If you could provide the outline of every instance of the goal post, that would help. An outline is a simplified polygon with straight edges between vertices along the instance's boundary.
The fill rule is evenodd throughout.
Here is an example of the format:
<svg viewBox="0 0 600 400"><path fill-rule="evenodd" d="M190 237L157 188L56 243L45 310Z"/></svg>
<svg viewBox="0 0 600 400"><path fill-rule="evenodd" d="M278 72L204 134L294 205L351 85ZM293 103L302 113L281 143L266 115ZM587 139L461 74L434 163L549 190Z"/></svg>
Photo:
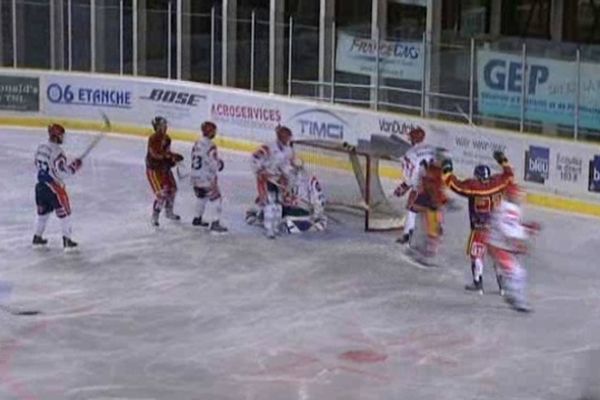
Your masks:
<svg viewBox="0 0 600 400"><path fill-rule="evenodd" d="M399 162L370 150L368 146L355 146L342 142L316 139L312 140L296 140L293 145L296 153L304 161L304 165L309 174L315 175L321 183L327 199L326 210L330 212L342 212L352 214L364 219L364 231L380 231L401 229L404 222L404 209L398 201L392 201L387 193L391 193L396 182L391 179L394 174L386 174L385 185L382 179L382 172L395 171L397 175L401 167Z"/></svg>

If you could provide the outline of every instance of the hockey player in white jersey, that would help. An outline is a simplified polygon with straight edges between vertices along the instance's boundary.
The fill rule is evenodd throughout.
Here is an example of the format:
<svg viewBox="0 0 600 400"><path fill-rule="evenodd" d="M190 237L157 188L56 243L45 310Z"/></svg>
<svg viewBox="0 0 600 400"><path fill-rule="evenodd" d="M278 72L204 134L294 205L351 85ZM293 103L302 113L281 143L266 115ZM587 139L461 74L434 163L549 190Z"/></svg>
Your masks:
<svg viewBox="0 0 600 400"><path fill-rule="evenodd" d="M490 256L500 269L505 285L506 294L504 298L515 310L523 312L530 311L526 296L526 271L521 264L519 257L527 252L528 240L531 234L539 230L539 223L523 223L520 202L521 192L515 184L510 184L505 190L503 199L493 213L487 238L487 245Z"/></svg>
<svg viewBox="0 0 600 400"><path fill-rule="evenodd" d="M289 180L287 174L290 170L291 163L294 157L294 152L291 145L292 133L290 129L284 126L276 126L276 139L274 143L262 145L252 155L252 168L256 177L258 195L255 201L256 208L249 210L246 215L246 221L250 224L262 218L267 237L274 238L278 232L282 216L282 189L286 188Z"/></svg>
<svg viewBox="0 0 600 400"><path fill-rule="evenodd" d="M295 157L292 161L291 171L289 175L290 181L283 197L283 228L289 233L299 233L313 231L324 231L327 227L327 218L324 212L326 199L321 185L316 176L309 175L305 169L302 159Z"/></svg>
<svg viewBox="0 0 600 400"><path fill-rule="evenodd" d="M403 180L393 193L396 197L402 197L408 193L408 197L406 206L407 212L402 235L397 241L402 244L408 244L414 230L416 217L417 213L414 207L414 203L418 195L420 179L425 169L424 166L428 165L435 157L436 152L434 147L423 143L425 136L425 132L422 128L418 127L410 131L409 136L412 146L406 153L402 162Z"/></svg>
<svg viewBox="0 0 600 400"><path fill-rule="evenodd" d="M82 167L82 162L79 158L69 162L66 157L61 147L64 140L65 131L64 127L58 124L51 124L48 128L49 140L38 146L35 156L35 165L37 169L37 182L35 188L35 198L37 209L36 227L32 242L34 246L42 246L47 244L47 240L43 236L50 214L54 211L61 223L63 242L63 246L66 251L76 248L78 244L72 240L71 235L72 228L70 219L71 211L69 197L65 186L64 179L76 173Z"/></svg>
<svg viewBox="0 0 600 400"><path fill-rule="evenodd" d="M209 227L211 233L221 234L227 232L227 228L221 225L220 221L222 205L222 200L218 182L218 173L224 169L224 162L219 158L216 146L213 141L217 134L217 127L213 122L207 121L201 125L202 137L193 145L191 156L191 168L190 179L196 198L196 215L192 223L195 226Z"/></svg>

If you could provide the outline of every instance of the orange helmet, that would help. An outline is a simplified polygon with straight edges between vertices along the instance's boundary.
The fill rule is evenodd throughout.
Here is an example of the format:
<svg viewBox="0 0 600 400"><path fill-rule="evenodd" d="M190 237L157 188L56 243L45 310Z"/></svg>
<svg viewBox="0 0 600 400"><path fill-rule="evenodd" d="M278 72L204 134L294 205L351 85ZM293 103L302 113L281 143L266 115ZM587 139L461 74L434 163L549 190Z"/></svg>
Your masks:
<svg viewBox="0 0 600 400"><path fill-rule="evenodd" d="M414 145L423 142L425 138L425 132L421 127L417 127L412 129L409 133L409 137L412 145Z"/></svg>

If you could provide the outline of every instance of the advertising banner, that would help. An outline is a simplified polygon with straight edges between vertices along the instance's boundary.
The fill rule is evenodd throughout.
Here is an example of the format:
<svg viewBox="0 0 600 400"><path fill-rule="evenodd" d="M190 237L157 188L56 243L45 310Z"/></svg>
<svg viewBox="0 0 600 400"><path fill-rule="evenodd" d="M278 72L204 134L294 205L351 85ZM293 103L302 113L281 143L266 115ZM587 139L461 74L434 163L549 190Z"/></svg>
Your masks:
<svg viewBox="0 0 600 400"><path fill-rule="evenodd" d="M588 188L589 192L600 193L600 155L594 155L592 160L589 161L589 171Z"/></svg>
<svg viewBox="0 0 600 400"><path fill-rule="evenodd" d="M414 81L420 82L423 77L423 66L424 50L421 42L395 42L382 40L379 44L379 61L380 77ZM374 76L376 75L377 61L377 44L375 40L356 37L340 32L337 37L336 66L336 71Z"/></svg>
<svg viewBox="0 0 600 400"><path fill-rule="evenodd" d="M137 86L137 93L139 105L139 110L143 112L148 123L154 116L159 115L165 117L173 128L179 128L191 130L198 130L202 122L208 118L208 104L207 91L195 87L190 85L184 85L166 84L152 82Z"/></svg>
<svg viewBox="0 0 600 400"><path fill-rule="evenodd" d="M0 112L13 116L20 110L34 111L41 117L53 117L80 120L98 120L100 111L105 112L113 122L150 128L150 122L155 115L165 116L173 129L198 131L202 121L209 119L217 124L222 135L232 138L265 143L275 139L274 128L280 124L290 126L296 139L318 139L355 144L361 139L368 139L374 134L406 140L411 129L420 126L426 131L426 143L448 149L454 163L456 174L463 178L472 176L474 167L479 164L486 164L496 171L500 170L491 154L497 150L505 152L514 169L519 183L530 189L548 194L600 201L600 148L590 143L580 143L519 134L482 127L477 127L396 114L360 109L238 90L232 90L195 83L170 82L153 79L112 77L50 72L31 73L24 78L19 71L2 71L0 78L0 94L18 93L18 100L4 96L0 105ZM545 72L536 73L538 83L544 81Z"/></svg>
<svg viewBox="0 0 600 400"><path fill-rule="evenodd" d="M353 126L351 122L352 117L349 113L317 107L308 107L294 107L287 116L286 123L292 130L297 138L302 139L321 139L339 141L347 141L356 143L358 139L354 134Z"/></svg>
<svg viewBox="0 0 600 400"><path fill-rule="evenodd" d="M39 78L31 77L26 77L10 75L0 75L0 110L16 111L21 112L35 112L39 111Z"/></svg>
<svg viewBox="0 0 600 400"><path fill-rule="evenodd" d="M574 126L577 88L577 66L575 62L562 61L533 57L527 57L527 74L523 76L521 55L484 50L479 50L477 54L478 70L478 102L479 112L486 115L508 117L519 120L521 113L521 100L524 83L526 92L525 119ZM579 109L579 123L581 127L592 129L600 129L600 64L581 63L580 69L581 75Z"/></svg>
<svg viewBox="0 0 600 400"><path fill-rule="evenodd" d="M107 113L114 119L126 122L136 122L148 124L150 120L147 115L142 115L136 94L137 83L112 78L98 77L93 78L77 75L57 75L53 74L44 76L42 88L46 112L50 115L88 119L97 119L101 110Z"/></svg>
<svg viewBox="0 0 600 400"><path fill-rule="evenodd" d="M172 128L192 130L199 129L201 123L208 118L208 91L189 85L165 83L152 80L145 82L134 80L126 81L119 78L99 77L92 79L80 75L62 76L52 74L45 76L43 80L42 90L47 112L52 115L90 119L97 119L100 111L104 112L112 118L121 122L144 125L149 127L152 119L158 115L165 117Z"/></svg>

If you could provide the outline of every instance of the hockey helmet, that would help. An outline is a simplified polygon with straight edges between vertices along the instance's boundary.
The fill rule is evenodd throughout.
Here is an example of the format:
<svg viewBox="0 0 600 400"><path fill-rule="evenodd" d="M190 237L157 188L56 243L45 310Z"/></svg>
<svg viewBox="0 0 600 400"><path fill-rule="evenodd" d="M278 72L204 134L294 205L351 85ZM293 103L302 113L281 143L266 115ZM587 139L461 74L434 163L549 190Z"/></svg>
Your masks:
<svg viewBox="0 0 600 400"><path fill-rule="evenodd" d="M410 130L409 134L409 138L412 145L415 145L424 141L426 135L424 130L420 127L417 127Z"/></svg>
<svg viewBox="0 0 600 400"><path fill-rule="evenodd" d="M65 130L63 126L59 124L55 123L54 123L48 126L48 132L50 141L60 144L62 144L64 139Z"/></svg>
<svg viewBox="0 0 600 400"><path fill-rule="evenodd" d="M474 177L481 181L485 181L489 180L491 176L491 172L490 168L486 165L477 165L474 170Z"/></svg>
<svg viewBox="0 0 600 400"><path fill-rule="evenodd" d="M167 119L161 116L156 116L152 121L152 126L155 131L158 131L159 129L164 127L164 129L166 129L168 125Z"/></svg>
<svg viewBox="0 0 600 400"><path fill-rule="evenodd" d="M202 135L211 139L215 137L217 133L217 128L216 124L211 121L206 121L202 123L201 127Z"/></svg>
<svg viewBox="0 0 600 400"><path fill-rule="evenodd" d="M434 150L433 156L430 162L430 165L436 165L440 166L447 160L451 160L451 156L447 149L442 147L436 147Z"/></svg>
<svg viewBox="0 0 600 400"><path fill-rule="evenodd" d="M291 165L294 172L297 173L304 171L304 162L301 157L295 156L294 156L291 161Z"/></svg>
<svg viewBox="0 0 600 400"><path fill-rule="evenodd" d="M280 125L278 125L275 130L277 138L277 140L284 144L285 145L289 144L292 138L292 132L288 127Z"/></svg>

